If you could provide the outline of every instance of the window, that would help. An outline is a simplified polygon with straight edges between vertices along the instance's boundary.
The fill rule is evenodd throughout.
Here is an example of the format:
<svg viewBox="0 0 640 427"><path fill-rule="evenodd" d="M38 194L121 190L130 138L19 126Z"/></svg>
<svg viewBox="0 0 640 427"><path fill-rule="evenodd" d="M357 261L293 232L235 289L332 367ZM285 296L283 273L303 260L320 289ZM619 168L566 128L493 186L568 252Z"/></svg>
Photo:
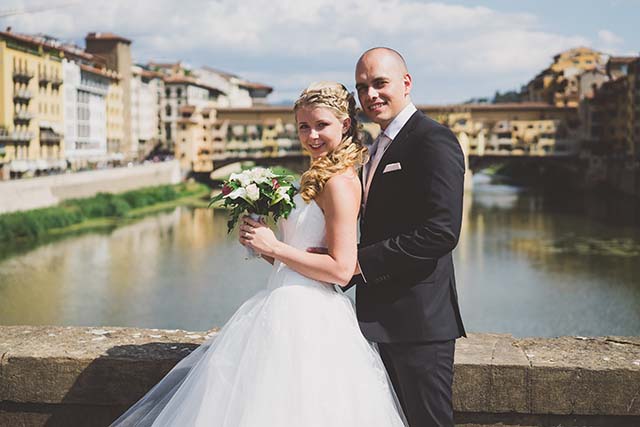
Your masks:
<svg viewBox="0 0 640 427"><path fill-rule="evenodd" d="M169 105L167 105L165 111L167 116L171 116L172 112L171 106Z"/></svg>

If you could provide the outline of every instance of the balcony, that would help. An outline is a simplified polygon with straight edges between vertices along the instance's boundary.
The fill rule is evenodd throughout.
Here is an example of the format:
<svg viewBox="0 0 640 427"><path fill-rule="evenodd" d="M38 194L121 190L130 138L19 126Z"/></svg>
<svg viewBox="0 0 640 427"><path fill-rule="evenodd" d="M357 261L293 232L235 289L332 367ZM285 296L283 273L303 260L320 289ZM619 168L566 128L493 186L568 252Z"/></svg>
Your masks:
<svg viewBox="0 0 640 427"><path fill-rule="evenodd" d="M63 136L59 134L50 129L41 129L40 134L40 141L41 143L52 144L59 144Z"/></svg>
<svg viewBox="0 0 640 427"><path fill-rule="evenodd" d="M13 99L15 104L21 104L28 105L32 97L32 96L31 92L25 89L20 89L14 93Z"/></svg>
<svg viewBox="0 0 640 427"><path fill-rule="evenodd" d="M27 111L23 110L20 110L15 113L14 120L14 124L17 125L28 125L32 118L33 118L33 114L32 114Z"/></svg>
<svg viewBox="0 0 640 427"><path fill-rule="evenodd" d="M4 128L0 128L0 142L3 143L24 144L28 144L33 138L33 134L29 132L19 132L15 131L9 132Z"/></svg>
<svg viewBox="0 0 640 427"><path fill-rule="evenodd" d="M28 83L34 76L34 74L25 68L26 69L18 69L13 71L13 79L15 82L22 83Z"/></svg>
<svg viewBox="0 0 640 427"><path fill-rule="evenodd" d="M56 76L51 79L51 84L53 89L57 89L63 84L63 80L57 76Z"/></svg>
<svg viewBox="0 0 640 427"><path fill-rule="evenodd" d="M39 85L43 87L47 86L52 80L46 73L40 73L39 76Z"/></svg>

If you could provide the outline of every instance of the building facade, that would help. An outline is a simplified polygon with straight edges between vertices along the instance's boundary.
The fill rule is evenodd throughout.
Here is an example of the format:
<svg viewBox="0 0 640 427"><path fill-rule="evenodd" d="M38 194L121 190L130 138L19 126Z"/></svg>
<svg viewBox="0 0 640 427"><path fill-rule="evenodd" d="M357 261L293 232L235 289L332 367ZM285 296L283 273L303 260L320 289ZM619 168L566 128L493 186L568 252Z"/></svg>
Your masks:
<svg viewBox="0 0 640 427"><path fill-rule="evenodd" d="M164 88L164 83L161 74L146 70L139 66L133 66L132 70L131 93L131 128L132 134L131 139L138 148L138 158L145 158L160 140L160 102Z"/></svg>
<svg viewBox="0 0 640 427"><path fill-rule="evenodd" d="M45 41L9 32L0 32L0 179L8 179L14 177L33 176L63 170L66 166L64 160L64 126L62 52Z"/></svg>
<svg viewBox="0 0 640 427"><path fill-rule="evenodd" d="M108 148L110 153L115 156L121 156L127 160L136 160L138 153L137 141L132 141L131 118L131 104L132 60L130 46L132 41L112 33L104 33L92 32L85 37L86 51L103 59L107 69L116 71L118 75L118 83L111 85L107 96L108 142Z"/></svg>
<svg viewBox="0 0 640 427"><path fill-rule="evenodd" d="M581 94L580 76L585 72L595 70L603 70L608 60L608 56L602 53L586 47L578 47L560 53L553 58L553 63L546 69L542 71L524 87L522 93L523 99L529 102L541 102L559 106L577 107L581 98L585 95Z"/></svg>
<svg viewBox="0 0 640 427"><path fill-rule="evenodd" d="M193 71L195 76L204 83L210 86L218 89L221 93L216 103L220 107L244 108L256 105L262 105L266 104L267 96L272 92L273 88L264 84L248 81L236 75L206 66L198 68Z"/></svg>
<svg viewBox="0 0 640 427"><path fill-rule="evenodd" d="M108 153L107 136L107 98L111 84L117 82L117 75L114 71L110 71L71 61L64 59L63 64L65 79L65 126L66 144L65 155L68 165L74 170L103 165L112 160Z"/></svg>
<svg viewBox="0 0 640 427"><path fill-rule="evenodd" d="M638 141L640 134L640 86L639 77L640 57L612 57L607 65L607 80L598 87L595 87L593 95L585 99L580 108L583 121L585 148L592 154L598 156L604 156L619 160L626 159L631 160L630 167L636 167L640 157L640 148Z"/></svg>

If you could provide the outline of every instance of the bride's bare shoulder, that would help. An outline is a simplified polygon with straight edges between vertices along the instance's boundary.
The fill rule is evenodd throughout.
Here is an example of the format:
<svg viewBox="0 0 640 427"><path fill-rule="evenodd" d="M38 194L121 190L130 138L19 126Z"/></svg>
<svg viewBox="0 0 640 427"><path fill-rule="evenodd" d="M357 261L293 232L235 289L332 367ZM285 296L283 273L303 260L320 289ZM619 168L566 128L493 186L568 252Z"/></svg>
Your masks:
<svg viewBox="0 0 640 427"><path fill-rule="evenodd" d="M325 184L325 189L329 187L339 187L337 188L343 190L347 187L354 187L354 189L359 190L360 188L360 181L359 177L357 173L354 168L349 168L331 177Z"/></svg>
<svg viewBox="0 0 640 427"><path fill-rule="evenodd" d="M359 206L361 194L361 186L359 178L357 174L354 170L347 170L331 177L325 184L322 192L318 197L321 207L327 203L352 204Z"/></svg>
<svg viewBox="0 0 640 427"><path fill-rule="evenodd" d="M323 192L334 192L360 194L361 188L360 180L356 171L350 168L333 176L325 183Z"/></svg>

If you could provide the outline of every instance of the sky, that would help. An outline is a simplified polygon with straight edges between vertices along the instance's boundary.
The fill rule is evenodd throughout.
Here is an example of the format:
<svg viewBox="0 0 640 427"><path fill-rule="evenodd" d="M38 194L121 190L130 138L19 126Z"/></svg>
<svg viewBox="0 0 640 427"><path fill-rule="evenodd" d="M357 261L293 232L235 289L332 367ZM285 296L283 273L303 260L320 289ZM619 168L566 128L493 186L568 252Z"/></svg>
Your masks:
<svg viewBox="0 0 640 427"><path fill-rule="evenodd" d="M112 32L132 40L132 54L135 63L180 61L189 66L208 65L275 88L269 99L273 103L284 103L294 99L311 81L337 80L353 90L355 64L362 51L375 46L390 46L404 55L413 79L412 99L418 104L440 104L461 102L471 98L490 97L497 91L517 90L550 64L554 55L571 47L588 46L612 55L640 55L640 32L637 27L640 14L640 0L490 0L484 1L358 0L115 0L103 1L25 0L3 0L0 6L0 28L12 27L13 31L30 34L43 33L84 46L84 36L89 32Z"/></svg>

